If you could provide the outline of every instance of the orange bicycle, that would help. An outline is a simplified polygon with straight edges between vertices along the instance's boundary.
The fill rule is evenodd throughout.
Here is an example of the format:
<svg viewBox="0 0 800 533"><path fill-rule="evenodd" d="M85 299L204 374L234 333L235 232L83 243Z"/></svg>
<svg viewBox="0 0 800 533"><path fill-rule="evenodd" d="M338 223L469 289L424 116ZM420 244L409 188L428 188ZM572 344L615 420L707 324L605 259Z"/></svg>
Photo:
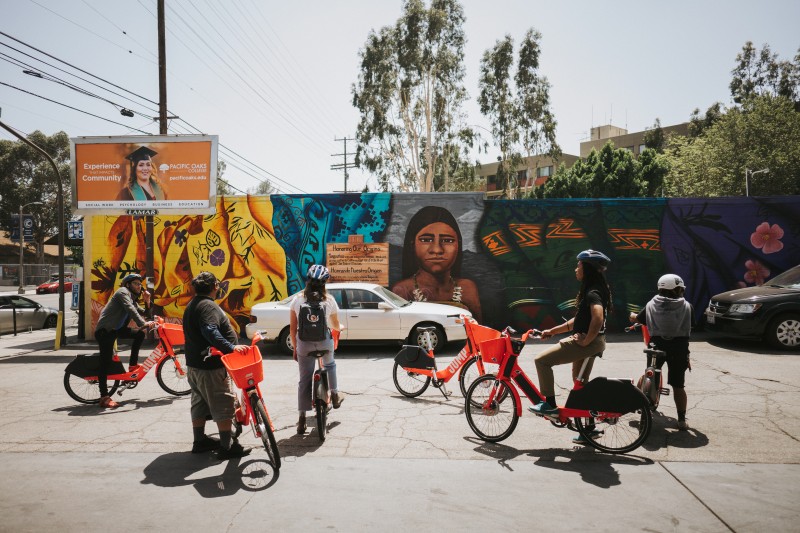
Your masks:
<svg viewBox="0 0 800 533"><path fill-rule="evenodd" d="M446 387L446 383L457 374L461 393L465 396L470 385L477 377L485 375L489 366L480 356L480 343L488 340L500 338L501 332L481 325L470 316L460 314L459 319L464 325L467 336L467 341L464 347L448 366L440 371L438 370L431 340L431 333L435 330L434 326L416 328L425 346L405 345L395 357L395 363L393 369L393 380L398 391L405 396L411 398L418 397L432 384L447 398L450 394Z"/></svg>
<svg viewBox="0 0 800 533"><path fill-rule="evenodd" d="M266 451L273 466L276 470L280 469L281 463L280 454L274 434L274 427L265 405L259 383L263 381L263 367L262 356L256 344L262 339L261 333L253 335L252 343L248 350L242 353L236 352L225 354L214 348L210 349L210 356L220 356L229 375L236 386L242 393L235 412L234 423L235 430L233 434L237 437L241 434L243 426L251 426L255 437L260 439Z"/></svg>
<svg viewBox="0 0 800 533"><path fill-rule="evenodd" d="M117 352L113 355L112 364L107 377L109 395L117 394L121 395L124 390L135 388L154 366L156 367L156 379L163 390L173 395L180 396L188 395L190 391L186 373L186 363L183 351L174 347L185 344L182 325L165 323L162 317L154 317L156 324L153 329L158 333L159 341L149 356L138 366L126 372L123 365L120 361ZM78 355L66 368L63 382L66 392L78 402L89 404L99 403L101 397L97 375L99 364L99 355Z"/></svg>
<svg viewBox="0 0 800 533"><path fill-rule="evenodd" d="M639 447L648 438L652 424L652 418L647 398L629 380L598 377L584 384L583 374L590 359L586 358L565 404L554 416L543 416L555 426L579 432L590 445L601 451L612 453L627 453ZM482 441L499 442L512 434L522 413L520 390L534 405L546 399L519 366L517 360L530 334L537 338L541 332L530 330L517 338L512 338L515 332L507 328L501 338L483 342L480 347L483 359L499 365L498 374L478 377L469 388L465 402L465 412L469 426Z"/></svg>

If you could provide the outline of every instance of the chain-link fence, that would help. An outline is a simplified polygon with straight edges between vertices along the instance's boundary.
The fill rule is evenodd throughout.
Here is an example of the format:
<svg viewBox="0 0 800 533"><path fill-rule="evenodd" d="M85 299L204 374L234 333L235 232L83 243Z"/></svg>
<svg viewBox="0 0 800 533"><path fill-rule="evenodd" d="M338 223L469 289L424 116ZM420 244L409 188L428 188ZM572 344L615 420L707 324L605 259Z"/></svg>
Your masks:
<svg viewBox="0 0 800 533"><path fill-rule="evenodd" d="M23 281L23 286L37 286L54 278L57 280L58 270L58 265L38 264L24 264L23 269L24 274ZM20 285L19 274L20 264L0 264L0 286L6 286L17 287ZM69 265L65 266L65 277L75 276L78 267L74 265Z"/></svg>

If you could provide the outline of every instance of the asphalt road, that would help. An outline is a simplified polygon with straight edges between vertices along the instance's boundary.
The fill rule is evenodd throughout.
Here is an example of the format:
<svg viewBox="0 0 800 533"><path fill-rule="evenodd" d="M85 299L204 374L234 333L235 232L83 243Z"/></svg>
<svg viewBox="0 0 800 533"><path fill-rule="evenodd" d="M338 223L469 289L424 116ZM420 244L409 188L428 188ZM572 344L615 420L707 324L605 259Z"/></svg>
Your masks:
<svg viewBox="0 0 800 533"><path fill-rule="evenodd" d="M295 435L297 365L273 347L265 350L265 390L268 409L275 422L284 466L275 473L261 448L242 460L220 463L208 455L190 455L189 398L166 395L152 375L119 398L123 405L113 412L75 403L62 388L63 369L75 354L93 352L93 346L78 344L72 328L65 350L53 351L53 330L0 337L0 531L139 531L143 530L204 531L413 531L562 530L625 531L796 531L800 483L800 354L771 351L758 343L724 342L698 334L692 344L693 371L687 378L691 431L677 432L672 396L664 399L648 442L630 455L614 456L571 445L573 435L525 412L513 436L498 444L481 443L468 428L457 383L452 382L449 400L432 388L416 399L406 399L397 392L391 378L393 347L343 348L337 355L339 379L347 401L330 415L327 440L321 445L313 428L303 436ZM596 363L594 375L634 378L645 364L640 338L611 334L605 357ZM521 366L534 377L533 357L543 344L529 344L522 353ZM565 399L569 382L567 366L556 369L559 398ZM245 433L241 443L255 447L257 439ZM455 353L455 348L440 359L446 363Z"/></svg>

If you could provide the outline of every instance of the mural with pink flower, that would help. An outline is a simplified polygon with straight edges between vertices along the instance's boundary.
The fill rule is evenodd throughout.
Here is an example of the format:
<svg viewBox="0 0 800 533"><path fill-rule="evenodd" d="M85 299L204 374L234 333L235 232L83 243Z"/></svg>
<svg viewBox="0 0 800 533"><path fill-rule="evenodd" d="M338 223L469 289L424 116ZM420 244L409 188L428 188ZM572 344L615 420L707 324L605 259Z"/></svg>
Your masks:
<svg viewBox="0 0 800 533"><path fill-rule="evenodd" d="M771 225L767 222L762 222L751 235L750 240L751 244L757 249L761 249L764 254L768 254L775 253L783 249L784 245L780 240L784 235L784 230L777 224Z"/></svg>
<svg viewBox="0 0 800 533"><path fill-rule="evenodd" d="M747 260L745 263L745 271L744 278L747 283L753 284L759 286L763 284L766 279L770 276L770 270L756 260Z"/></svg>

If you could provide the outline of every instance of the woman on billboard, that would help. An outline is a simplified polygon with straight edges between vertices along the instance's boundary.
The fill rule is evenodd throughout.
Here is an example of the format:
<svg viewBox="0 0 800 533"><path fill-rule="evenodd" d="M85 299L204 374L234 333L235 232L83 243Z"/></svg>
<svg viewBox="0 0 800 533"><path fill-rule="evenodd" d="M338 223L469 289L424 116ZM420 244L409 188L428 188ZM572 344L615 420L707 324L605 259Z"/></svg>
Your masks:
<svg viewBox="0 0 800 533"><path fill-rule="evenodd" d="M158 153L143 145L125 157L130 161L130 167L128 179L115 200L121 201L143 201L166 200L168 195L158 179L156 168L151 158Z"/></svg>

